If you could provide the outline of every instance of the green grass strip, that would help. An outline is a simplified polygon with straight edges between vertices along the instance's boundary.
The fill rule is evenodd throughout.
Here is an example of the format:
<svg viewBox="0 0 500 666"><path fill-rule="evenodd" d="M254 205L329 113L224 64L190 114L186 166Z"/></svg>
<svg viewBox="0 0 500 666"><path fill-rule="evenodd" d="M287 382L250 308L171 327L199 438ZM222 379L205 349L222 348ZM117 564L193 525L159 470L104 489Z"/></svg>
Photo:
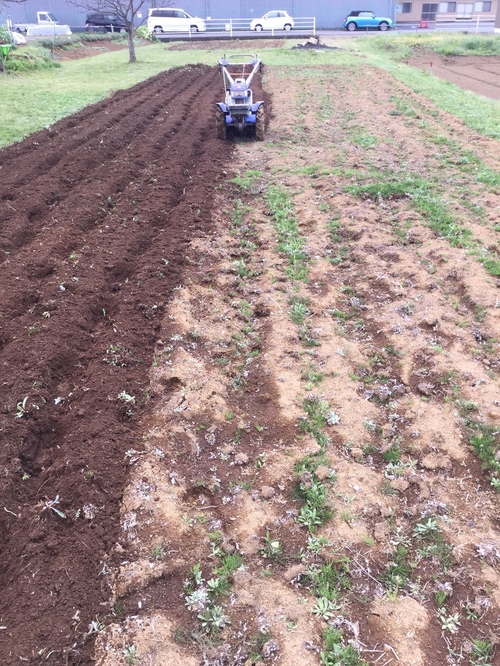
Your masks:
<svg viewBox="0 0 500 666"><path fill-rule="evenodd" d="M285 189L279 186L268 187L266 198L278 237L278 250L286 255L289 265L286 270L288 277L293 280L306 281L308 276L310 259L305 251L306 239L300 235L297 222L294 216L293 206L290 198Z"/></svg>
<svg viewBox="0 0 500 666"><path fill-rule="evenodd" d="M500 138L500 102L463 89L451 83L434 76L430 73L397 61L399 58L412 56L414 51L404 43L405 38L396 33L388 36L388 40L382 40L360 37L349 48L364 52L372 65L384 69L415 92L433 102L436 106L460 119L466 126L486 136ZM438 40L443 54L446 50L446 44L455 43L454 52L458 49L459 39L450 40L450 36L445 40ZM422 48L435 49L437 43L431 40L420 42ZM429 62L433 59L429 51Z"/></svg>
<svg viewBox="0 0 500 666"><path fill-rule="evenodd" d="M448 241L452 247L464 248L471 251L472 256L492 275L496 276L500 275L500 260L497 254L489 255L484 253L484 248L480 248L480 241L474 237L470 229L456 222L454 217L448 210L447 204L440 197L433 193L431 184L426 181L416 177L408 177L394 180L389 175L386 179L372 183L346 186L345 191L362 198L369 198L375 200L379 197L386 200L395 199L408 199L423 216L427 222L428 226L440 236Z"/></svg>

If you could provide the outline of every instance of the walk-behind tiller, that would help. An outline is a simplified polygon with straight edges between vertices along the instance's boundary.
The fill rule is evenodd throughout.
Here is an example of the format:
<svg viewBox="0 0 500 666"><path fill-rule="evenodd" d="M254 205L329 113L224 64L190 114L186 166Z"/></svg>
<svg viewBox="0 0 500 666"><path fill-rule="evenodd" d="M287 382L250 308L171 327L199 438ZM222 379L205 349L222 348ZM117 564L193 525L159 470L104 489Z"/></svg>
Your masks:
<svg viewBox="0 0 500 666"><path fill-rule="evenodd" d="M264 101L253 102L253 96L250 86L253 78L257 71L261 71L262 65L261 60L255 56L247 55L234 55L222 58L219 62L220 69L222 73L225 91L225 103L217 103L218 110L216 115L217 131L219 139L226 139L230 133L236 132L240 135L251 134L258 140L264 140L265 125L264 108Z"/></svg>

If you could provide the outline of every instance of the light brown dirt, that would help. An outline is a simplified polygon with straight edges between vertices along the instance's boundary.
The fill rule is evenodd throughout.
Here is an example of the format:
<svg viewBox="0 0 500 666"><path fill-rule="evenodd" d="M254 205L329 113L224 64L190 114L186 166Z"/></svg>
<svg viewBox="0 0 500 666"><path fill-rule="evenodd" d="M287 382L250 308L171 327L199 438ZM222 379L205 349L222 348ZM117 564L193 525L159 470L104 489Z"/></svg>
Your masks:
<svg viewBox="0 0 500 666"><path fill-rule="evenodd" d="M169 326L175 322L176 335L163 338L151 376L152 386L175 386L154 419L129 492L136 498L138 480L153 479L157 497L142 501L138 514L146 526L139 537L123 534L141 562L159 538L167 548L168 569L175 571L182 551L185 566L199 562L207 578L217 562L209 557L210 530L221 529L228 548L237 548L245 565L234 577L231 593L224 606L233 623L224 630L220 646L204 647L194 621L168 604L162 622L175 615L184 632L186 660L198 652L202 664L319 664L324 622L311 613L315 601L299 577L311 566L348 557L352 587L332 619L368 663L431 665L472 662L471 639L482 638L494 645L499 628L497 579L489 573L480 543L498 543L498 502L471 449L458 408L459 400L473 400L479 418L494 423L498 408L498 280L485 272L473 257L434 234L404 200L358 200L343 190L361 168L405 170L437 178L442 172L443 153L412 127L418 121L394 115L394 96L400 96L430 123L428 133L460 138L460 146L478 145L475 134L381 72L365 72L354 81L333 70L312 69L283 86L280 72L267 71L264 84L272 93L275 122L270 125L265 150L258 144L239 144L231 175L258 171L248 188L233 193L245 207L243 232L236 223L234 207L221 192L217 238L196 245L191 261L198 273L186 274L168 311ZM318 455L318 444L297 430L307 395L322 396L341 420L326 429L329 437L320 477L337 479L328 484L328 497L336 515L314 534L325 539L319 555L306 550L308 535L289 512L299 510L293 493L294 465L306 455ZM305 284L293 283L287 276L287 260L277 249L276 232L261 196L273 185L287 190L300 234L305 237L311 272ZM490 200L487 213L479 220L450 195L458 218L495 248L499 193L468 182L470 201ZM448 570L437 558L414 559L419 543L412 529L434 515L452 554ZM406 543L414 558L412 581L394 593L381 583L399 542ZM308 326L318 346L304 347L290 318L289 300L296 291L308 300ZM99 637L98 664L108 666L134 638L134 633L109 642L108 632ZM457 633L442 629L434 594L442 586L453 590L444 605L446 615L460 618ZM278 646L273 656L248 659L253 639L265 629ZM498 142L482 138L477 155L498 169ZM148 462L160 448L165 454L167 476L148 472ZM242 335L241 302L248 302L253 312L252 331ZM263 553L271 536L283 551L283 560L271 561ZM145 663L162 664L158 649L144 645L140 651ZM393 469L382 456L392 445L401 448L400 463ZM240 345L255 334L259 339L259 355L247 356ZM377 141L365 150L351 140L361 129ZM148 584L139 598L156 613L159 605ZM333 243L327 230L330 220L339 221L342 239ZM490 352L477 343L475 330L494 341ZM324 377L318 384L305 378L313 365ZM395 388L391 398L375 398L386 384ZM240 233L247 233L257 247L245 250ZM162 650L179 649L162 633ZM182 600L184 593L178 587L164 588ZM244 262L249 273L239 274L236 262ZM450 658L452 648L463 655L457 662ZM345 320L333 316L339 310L349 315ZM182 460L186 454L192 460L190 469ZM380 378L365 383L366 373ZM178 515L190 526L179 528ZM234 384L243 370L244 384ZM308 88L307 108L301 91Z"/></svg>

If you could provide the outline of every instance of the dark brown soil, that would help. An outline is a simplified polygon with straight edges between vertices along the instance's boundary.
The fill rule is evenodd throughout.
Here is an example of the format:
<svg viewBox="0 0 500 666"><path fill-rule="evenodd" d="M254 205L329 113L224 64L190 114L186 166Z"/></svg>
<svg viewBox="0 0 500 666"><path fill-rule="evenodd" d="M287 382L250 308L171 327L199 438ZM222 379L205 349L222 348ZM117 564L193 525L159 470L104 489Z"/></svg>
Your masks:
<svg viewBox="0 0 500 666"><path fill-rule="evenodd" d="M0 233L1 290L0 303L1 404L0 497L0 663L5 664L90 664L93 641L87 633L92 620L106 621L110 591L102 570L118 532L120 502L129 467L128 451L137 445L138 430L154 403L155 396L148 394L148 373L164 309L180 280L190 239L211 233L213 196L232 153L232 145L215 139L214 110L222 92L217 68L188 66L157 76L62 121L50 128L0 152L0 213L3 223Z"/></svg>
<svg viewBox="0 0 500 666"><path fill-rule="evenodd" d="M54 59L57 61L65 61L79 59L96 55L100 55L112 51L124 50L128 48L125 43L120 43L110 40L106 40L93 43L91 42L84 42L79 45L72 46L69 48L57 48L54 52Z"/></svg>

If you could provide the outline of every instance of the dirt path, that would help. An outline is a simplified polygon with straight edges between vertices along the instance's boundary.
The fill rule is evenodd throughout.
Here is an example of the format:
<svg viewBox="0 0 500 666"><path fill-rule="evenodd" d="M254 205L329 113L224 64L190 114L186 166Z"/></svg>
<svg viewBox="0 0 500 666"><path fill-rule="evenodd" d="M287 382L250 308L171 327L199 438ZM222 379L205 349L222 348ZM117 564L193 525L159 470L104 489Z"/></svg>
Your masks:
<svg viewBox="0 0 500 666"><path fill-rule="evenodd" d="M265 68L264 82L273 114L265 143L216 141L212 118L197 113L220 97L217 71L195 67L164 74L0 153L2 229L2 352L2 442L1 584L2 663L58 664L228 666L273 663L285 666L344 663L431 666L495 663L500 617L498 463L500 301L498 292L499 148L497 141L477 135L381 71L319 66L299 52L287 70Z"/></svg>

